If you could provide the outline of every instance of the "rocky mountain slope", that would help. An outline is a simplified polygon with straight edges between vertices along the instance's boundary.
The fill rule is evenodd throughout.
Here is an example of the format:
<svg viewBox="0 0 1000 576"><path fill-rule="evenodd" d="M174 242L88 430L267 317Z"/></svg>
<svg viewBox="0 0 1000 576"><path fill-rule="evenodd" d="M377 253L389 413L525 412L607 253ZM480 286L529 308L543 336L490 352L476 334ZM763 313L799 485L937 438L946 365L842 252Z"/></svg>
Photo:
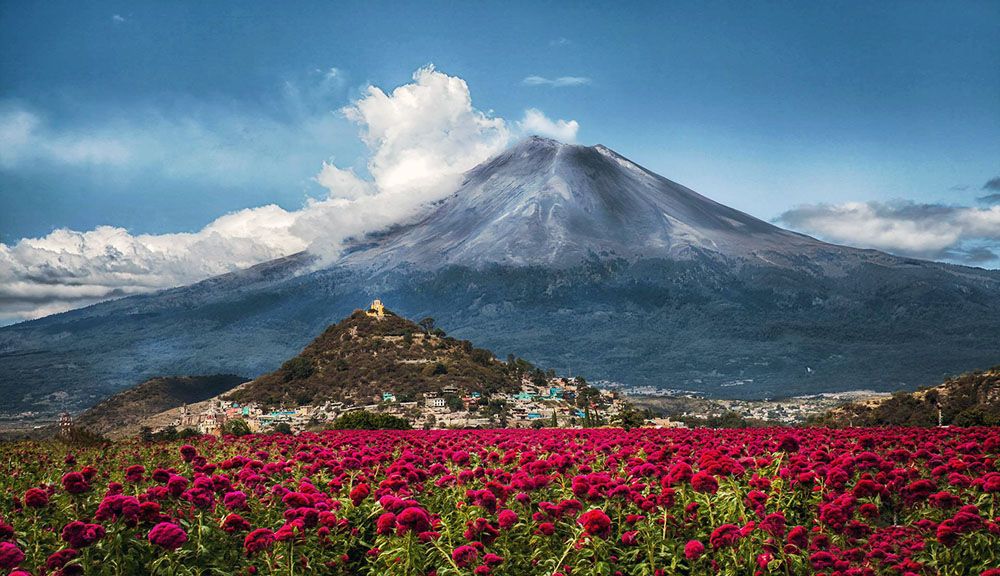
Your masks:
<svg viewBox="0 0 1000 576"><path fill-rule="evenodd" d="M459 396L472 392L508 392L520 390L521 373L518 365L501 363L487 350L476 348L470 342L449 337L439 329L426 329L387 310L379 317L357 310L344 320L328 327L297 355L283 363L279 369L240 386L225 396L241 403L255 402L267 407L321 404L326 401L340 401L350 404L366 404L382 402L384 392L393 393L398 401L422 400L422 393L433 392L441 395L446 387L453 387Z"/></svg>
<svg viewBox="0 0 1000 576"><path fill-rule="evenodd" d="M819 424L831 426L936 426L939 422L944 425L965 426L1000 426L1000 365L986 370L964 374L932 387L925 387L913 392L900 392L888 398L859 403L851 403L835 408L817 420Z"/></svg>
<svg viewBox="0 0 1000 576"><path fill-rule="evenodd" d="M186 404L192 404L203 401L228 391L247 380L243 377L232 375L214 375L206 376L156 377L120 392L100 402L86 411L76 420L75 424L101 435L118 435L138 432L141 418Z"/></svg>
<svg viewBox="0 0 1000 576"><path fill-rule="evenodd" d="M304 253L181 288L127 298L0 329L0 412L85 407L137 380L164 373L238 373L254 377L274 371L324 329L352 312L358 302L380 298L406 318L434 317L456 337L472 340L504 357L509 354L588 379L698 391L713 396L757 398L863 388L884 391L931 385L951 375L1000 361L1000 272L917 260L829 244L779 228L712 201L640 167L604 147L573 146L531 138L469 172L457 193L428 208L422 219L359 240L335 262L322 265Z"/></svg>

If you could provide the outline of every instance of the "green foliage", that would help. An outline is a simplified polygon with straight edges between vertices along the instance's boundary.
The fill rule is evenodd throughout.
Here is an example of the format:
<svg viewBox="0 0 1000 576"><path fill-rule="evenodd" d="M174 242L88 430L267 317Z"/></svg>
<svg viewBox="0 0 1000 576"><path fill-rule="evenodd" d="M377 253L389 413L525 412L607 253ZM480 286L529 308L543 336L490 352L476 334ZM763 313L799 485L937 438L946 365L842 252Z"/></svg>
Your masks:
<svg viewBox="0 0 1000 576"><path fill-rule="evenodd" d="M249 426L245 420L239 418L235 419L229 420L223 424L222 429L223 434L237 436L244 436L251 433Z"/></svg>
<svg viewBox="0 0 1000 576"><path fill-rule="evenodd" d="M309 359L301 356L297 356L287 361L282 365L281 370L285 381L303 380L311 376L315 371L313 364Z"/></svg>
<svg viewBox="0 0 1000 576"><path fill-rule="evenodd" d="M331 425L331 429L346 430L352 429L375 430L381 429L400 430L407 430L411 428L410 422L402 418L386 414L373 413L367 411L361 410L347 413L336 419Z"/></svg>
<svg viewBox="0 0 1000 576"><path fill-rule="evenodd" d="M198 431L190 427L186 427L178 432L178 439L185 439L195 437L201 435Z"/></svg>
<svg viewBox="0 0 1000 576"><path fill-rule="evenodd" d="M626 431L635 428L643 426L649 416L648 412L639 411L630 403L625 403L622 409L614 418L612 424L622 428Z"/></svg>
<svg viewBox="0 0 1000 576"><path fill-rule="evenodd" d="M423 317L418 323L425 333L430 335L435 326L435 320L431 317Z"/></svg>
<svg viewBox="0 0 1000 576"><path fill-rule="evenodd" d="M274 427L273 432L281 434L292 434L293 431L289 423L285 422L280 422Z"/></svg>
<svg viewBox="0 0 1000 576"><path fill-rule="evenodd" d="M912 393L898 392L874 407L863 404L849 404L836 408L825 415L811 421L811 423L832 426L937 426L939 415L942 424L959 426L1000 425L1000 366L988 370L965 374L949 380L935 387L922 389Z"/></svg>

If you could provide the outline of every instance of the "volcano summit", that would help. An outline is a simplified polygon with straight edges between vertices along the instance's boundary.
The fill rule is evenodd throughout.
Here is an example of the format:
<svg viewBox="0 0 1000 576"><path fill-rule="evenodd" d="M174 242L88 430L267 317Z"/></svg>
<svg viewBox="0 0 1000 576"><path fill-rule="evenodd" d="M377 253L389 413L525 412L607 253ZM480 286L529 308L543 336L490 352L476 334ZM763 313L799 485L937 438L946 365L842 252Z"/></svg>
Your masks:
<svg viewBox="0 0 1000 576"><path fill-rule="evenodd" d="M562 372L629 385L699 391L709 395L752 398L863 388L891 390L939 382L943 376L1000 362L1000 272L912 259L825 243L775 226L711 200L647 170L603 146L584 147L531 137L470 171L454 194L428 207L420 218L353 242L333 264L318 266L311 255L299 254L184 287L117 300L0 329L1 411L84 407L113 392L155 375L233 373L257 376L274 370L330 324L376 296L407 317L433 316L447 332L485 346L501 358L511 353Z"/></svg>

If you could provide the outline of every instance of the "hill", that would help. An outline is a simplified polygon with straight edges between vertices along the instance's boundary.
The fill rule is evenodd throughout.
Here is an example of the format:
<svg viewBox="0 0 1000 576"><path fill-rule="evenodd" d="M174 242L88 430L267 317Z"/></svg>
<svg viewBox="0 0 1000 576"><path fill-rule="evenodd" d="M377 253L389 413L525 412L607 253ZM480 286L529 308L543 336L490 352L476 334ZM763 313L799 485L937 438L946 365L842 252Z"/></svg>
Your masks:
<svg viewBox="0 0 1000 576"><path fill-rule="evenodd" d="M922 388L913 392L900 392L888 398L859 403L852 403L837 407L818 419L816 423L829 426L936 426L939 422L944 425L963 426L1000 426L1000 365L987 370L969 373L950 379L936 386Z"/></svg>
<svg viewBox="0 0 1000 576"><path fill-rule="evenodd" d="M450 337L427 320L420 326L378 305L380 312L356 310L344 320L328 327L297 355L282 364L279 369L242 385L226 396L241 403L255 402L267 407L321 404L327 400L359 405L382 402L384 393L392 393L399 402L420 400L425 392L441 393L447 388L454 388L456 397L471 392L488 393L518 391L523 372L532 367L524 362L503 363L495 359L491 352L474 347L471 342Z"/></svg>
<svg viewBox="0 0 1000 576"><path fill-rule="evenodd" d="M862 389L890 391L936 384L948 376L1000 361L1000 271L929 262L830 244L780 228L720 204L645 169L603 146L578 146L531 138L471 170L455 194L428 207L420 218L356 241L333 262L303 253L180 288L126 298L0 329L0 413L84 408L131 383L160 373L237 373L255 377L272 372L328 326L351 313L357 302L382 297L403 317L435 317L450 333L506 356L511 354L591 380L692 391L708 396L749 399Z"/></svg>
<svg viewBox="0 0 1000 576"><path fill-rule="evenodd" d="M133 434L139 430L140 420L144 415L154 414L187 404L192 404L206 400L230 390L248 379L233 375L213 375L205 376L156 377L114 395L99 403L86 411L76 420L75 424L99 434L114 437Z"/></svg>

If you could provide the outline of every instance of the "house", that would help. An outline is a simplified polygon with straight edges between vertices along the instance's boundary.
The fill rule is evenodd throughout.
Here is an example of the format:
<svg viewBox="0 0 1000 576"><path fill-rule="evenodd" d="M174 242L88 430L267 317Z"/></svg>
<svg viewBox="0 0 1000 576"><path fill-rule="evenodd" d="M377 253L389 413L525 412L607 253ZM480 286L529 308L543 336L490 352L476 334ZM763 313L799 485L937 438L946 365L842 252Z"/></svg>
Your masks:
<svg viewBox="0 0 1000 576"><path fill-rule="evenodd" d="M439 396L435 393L427 393L424 395L425 399L425 406L432 408L442 408L446 406L445 398Z"/></svg>
<svg viewBox="0 0 1000 576"><path fill-rule="evenodd" d="M382 397L382 401L388 403L393 403L397 402L396 396L390 392L383 392Z"/></svg>

